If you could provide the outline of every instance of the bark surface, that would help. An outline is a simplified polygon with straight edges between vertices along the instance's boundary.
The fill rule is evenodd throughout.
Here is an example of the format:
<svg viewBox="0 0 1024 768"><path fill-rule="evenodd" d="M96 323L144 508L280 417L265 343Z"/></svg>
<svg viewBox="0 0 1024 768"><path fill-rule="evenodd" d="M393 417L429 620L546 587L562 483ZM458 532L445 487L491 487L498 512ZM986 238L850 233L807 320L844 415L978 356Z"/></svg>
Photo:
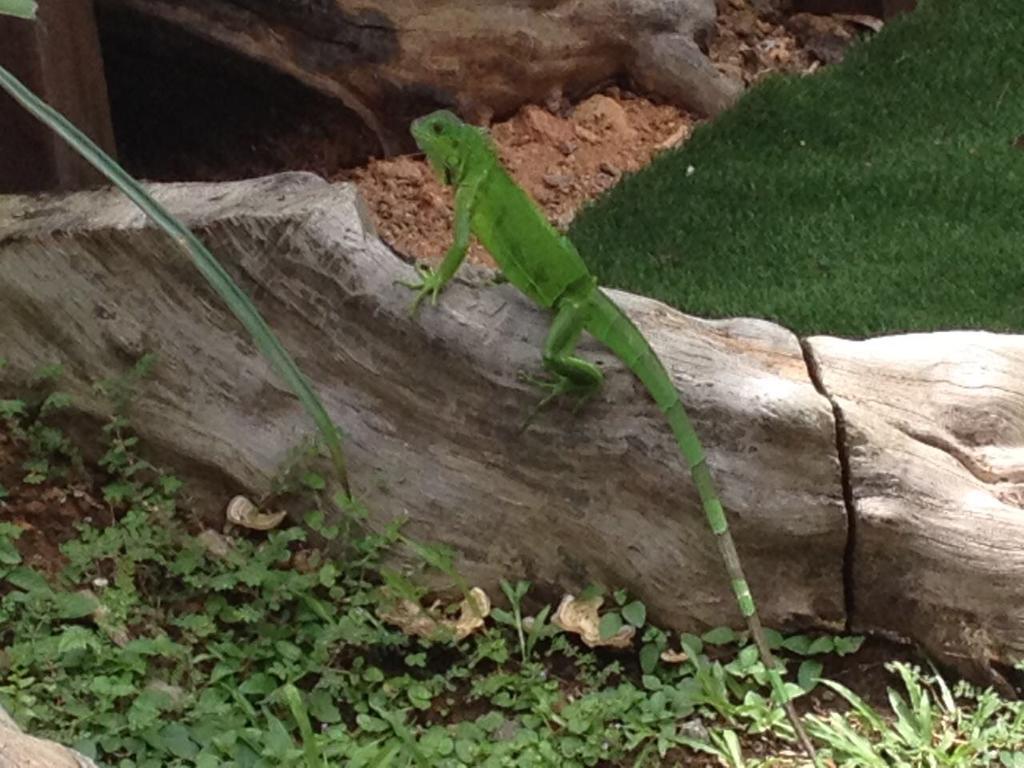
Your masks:
<svg viewBox="0 0 1024 768"><path fill-rule="evenodd" d="M860 342L817 336L807 340L823 386L837 406L843 428L854 524L849 577L854 598L849 617L854 631L884 632L921 641L931 654L976 679L989 680L1008 688L988 662L1024 659L1024 384L1024 336L981 332L946 332L881 337Z"/></svg>

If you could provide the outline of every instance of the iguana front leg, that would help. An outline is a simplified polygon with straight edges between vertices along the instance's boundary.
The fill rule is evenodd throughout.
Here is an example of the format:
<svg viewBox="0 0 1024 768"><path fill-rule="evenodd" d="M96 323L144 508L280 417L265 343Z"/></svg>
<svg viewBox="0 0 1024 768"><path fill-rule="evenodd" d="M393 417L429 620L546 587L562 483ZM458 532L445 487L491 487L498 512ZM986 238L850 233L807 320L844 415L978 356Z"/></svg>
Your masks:
<svg viewBox="0 0 1024 768"><path fill-rule="evenodd" d="M551 391L534 408L521 426L523 430L542 408L561 395L576 395L580 397L578 407L597 391L603 382L604 376L597 366L572 354L587 320L589 307L587 303L574 298L561 301L557 313L546 340L542 358L545 368L554 375L553 381L521 376L524 380Z"/></svg>
<svg viewBox="0 0 1024 768"><path fill-rule="evenodd" d="M421 283L398 282L402 285L418 291L410 311L415 312L423 299L429 296L431 305L436 304L438 295L454 275L465 258L470 240L473 209L479 186L479 179L471 179L459 184L456 190L454 209L454 239L439 267L435 270L419 265L417 269L421 277Z"/></svg>

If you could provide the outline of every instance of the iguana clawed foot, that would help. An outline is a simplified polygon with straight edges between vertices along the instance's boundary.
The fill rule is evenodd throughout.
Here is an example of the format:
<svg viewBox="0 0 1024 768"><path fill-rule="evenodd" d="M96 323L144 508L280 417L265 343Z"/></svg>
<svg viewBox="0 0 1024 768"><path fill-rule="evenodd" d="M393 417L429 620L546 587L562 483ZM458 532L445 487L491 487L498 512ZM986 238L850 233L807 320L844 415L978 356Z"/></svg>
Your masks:
<svg viewBox="0 0 1024 768"><path fill-rule="evenodd" d="M576 397L577 401L573 407L573 414L577 413L598 390L600 385L581 385L568 377L558 376L554 378L543 378L532 376L521 370L518 375L518 380L549 391L531 410L520 426L518 432L523 432L544 407L563 395Z"/></svg>
<svg viewBox="0 0 1024 768"><path fill-rule="evenodd" d="M416 263L415 267L421 278L419 284L405 281L395 281L396 284L418 291L410 309L410 314L415 314L423 300L429 295L431 305L436 305L438 296L444 285L444 281L437 272L430 268Z"/></svg>

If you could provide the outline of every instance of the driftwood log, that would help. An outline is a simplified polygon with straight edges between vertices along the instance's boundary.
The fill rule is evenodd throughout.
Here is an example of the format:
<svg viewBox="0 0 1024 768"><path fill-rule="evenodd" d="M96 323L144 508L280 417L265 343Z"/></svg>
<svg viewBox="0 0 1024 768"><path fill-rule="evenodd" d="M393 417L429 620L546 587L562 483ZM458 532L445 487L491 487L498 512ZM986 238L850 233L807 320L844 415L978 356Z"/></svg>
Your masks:
<svg viewBox="0 0 1024 768"><path fill-rule="evenodd" d="M456 281L439 304L409 318L411 292L393 282L415 274L371 232L352 186L330 186L311 175L289 174L245 183L157 186L157 195L198 231L250 294L322 395L331 414L344 429L355 490L379 522L407 515L410 535L455 546L465 578L492 591L499 578L528 577L555 597L593 581L629 588L661 619L678 628L742 624L693 489L663 417L632 376L606 352L587 344L585 351L609 370L609 384L580 417L558 408L546 412L521 436L517 429L539 394L517 378L520 370L539 372L540 352L550 319L509 286L479 287ZM104 191L42 200L15 196L0 202L0 353L9 363L0 373L8 381L26 376L44 360L62 360L68 388L85 411L101 414L110 407L92 392L93 382L124 373L144 352L157 352L160 361L134 407L132 421L149 444L185 468L218 468L226 477L217 508L235 491L259 492L311 427L304 413L185 257L118 194ZM831 406L810 381L796 336L760 321L706 322L679 314L653 301L617 294L654 343L679 384L706 444L749 576L770 625L841 627L844 622L842 571L846 526Z"/></svg>
<svg viewBox="0 0 1024 768"><path fill-rule="evenodd" d="M407 126L412 119L441 106L452 107L476 122L510 113L525 104L555 101L562 95L576 97L621 78L684 107L712 115L729 105L739 93L740 85L719 73L699 48L714 31L715 0L448 0L426 3L421 0L162 0L99 0L104 26L125 34L147 35L145 23L159 22L262 63L346 104L376 133L388 154L411 147Z"/></svg>
<svg viewBox="0 0 1024 768"><path fill-rule="evenodd" d="M595 581L628 589L647 603L656 621L680 630L741 623L687 474L660 413L632 376L601 348L584 342L583 352L606 368L608 384L580 416L555 407L520 435L516 429L538 395L516 378L520 370L535 371L550 318L509 286L488 284L488 273L467 271L446 292L442 303L409 318L410 293L393 283L413 273L376 238L353 188L299 173L228 184L155 186L155 194L196 229L255 300L345 429L354 486L378 523L403 515L414 538L447 542L459 552L462 575L492 592L498 578L529 578L553 597ZM866 630L914 640L976 678L1024 654L1024 518L1020 506L1024 461L1024 407L1018 370L1024 363L1024 338L980 333L894 337L858 342L818 337L802 340L777 325L755 320L704 321L649 300L613 291L666 362L702 437L766 623L776 627ZM219 474L217 506L238 490L260 494L290 449L312 429L304 414L188 261L129 204L110 191L46 198L0 197L0 356L8 358L0 382L13 387L41 364L61 359L79 409L101 417L111 407L91 390L94 382L124 373L146 351L160 358L136 404L132 420L147 443L194 476Z"/></svg>

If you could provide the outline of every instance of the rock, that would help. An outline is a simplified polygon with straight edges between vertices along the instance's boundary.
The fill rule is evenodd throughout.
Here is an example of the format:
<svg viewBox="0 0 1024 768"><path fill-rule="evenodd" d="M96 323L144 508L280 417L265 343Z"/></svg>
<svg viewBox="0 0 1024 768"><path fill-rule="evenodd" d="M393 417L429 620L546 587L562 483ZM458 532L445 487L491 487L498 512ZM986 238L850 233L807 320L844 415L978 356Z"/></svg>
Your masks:
<svg viewBox="0 0 1024 768"><path fill-rule="evenodd" d="M739 35L745 37L753 37L757 32L758 15L752 10L747 9L736 14L732 17L733 31Z"/></svg>
<svg viewBox="0 0 1024 768"><path fill-rule="evenodd" d="M413 184L418 184L422 183L424 166L420 163L407 156L402 156L394 159L389 166L390 172L394 177Z"/></svg>
<svg viewBox="0 0 1024 768"><path fill-rule="evenodd" d="M537 597L552 602L593 582L624 588L646 603L651 618L675 630L743 625L685 465L658 408L622 364L593 342L585 341L580 353L600 363L608 383L580 415L563 406L544 411L522 435L518 428L539 394L517 378L520 370L540 373L540 354L552 317L508 286L456 278L438 305L409 316L410 291L394 283L416 274L366 229L354 186L330 184L304 173L233 183L155 185L154 194L196 230L259 306L322 397L329 414L342 428L354 488L377 526L401 516L409 520L402 531L416 539L446 543L457 552L461 578L497 595L499 578L523 577L537 585ZM0 304L0 352L8 361L0 377L8 385L35 371L40 360L63 360L67 374L61 385L83 412L99 416L110 411L91 383L122 374L134 363L109 341L110 330L129 323L145 329L143 349L157 353L158 362L133 401L133 425L189 485L207 524L220 525L225 486L258 499L312 425L296 400L265 363L238 324L165 236L150 228L132 205L111 191L54 198L0 198ZM769 626L842 628L844 620L842 575L847 519L843 503L831 406L812 386L797 338L776 325L752 320L707 321L685 316L651 300L613 292L663 357L701 434L756 596Z"/></svg>
<svg viewBox="0 0 1024 768"><path fill-rule="evenodd" d="M666 99L684 107L689 103L697 105L699 111L715 115L732 105L742 92L743 83L719 71L707 58L689 36L673 32L663 32L650 36L637 50L633 66L631 70L633 79L640 88L659 95Z"/></svg>
<svg viewBox="0 0 1024 768"><path fill-rule="evenodd" d="M599 144L602 138L592 131L579 125L574 126L574 132L576 136L590 144Z"/></svg>
<svg viewBox="0 0 1024 768"><path fill-rule="evenodd" d="M715 0L551 0L511 3L506 0L446 0L424 4L421 0L264 0L241 3L234 0L99 0L104 26L138 38L153 21L224 47L288 75L348 105L378 136L388 154L413 148L406 129L411 120L439 106L454 108L465 118L481 121L510 114L525 104L563 103L563 97L577 98L623 76L689 110L713 115L733 102L740 87L717 72L694 41L707 38L714 29Z"/></svg>
<svg viewBox="0 0 1024 768"><path fill-rule="evenodd" d="M656 145L655 149L661 151L679 146L682 142L690 136L692 129L690 125L683 123L670 135Z"/></svg>
<svg viewBox="0 0 1024 768"><path fill-rule="evenodd" d="M533 105L529 105L524 108L523 114L526 124L534 135L534 140L548 142L560 142L568 140L571 135L571 127L567 124L545 110Z"/></svg>
<svg viewBox="0 0 1024 768"><path fill-rule="evenodd" d="M848 479L855 522L850 576L853 599L849 617L853 631L884 632L917 639L933 654L970 677L1000 684L988 661L1024 658L1024 386L1024 337L971 331L893 336L856 342L817 336L807 342L822 383L841 415L848 459Z"/></svg>
<svg viewBox="0 0 1024 768"><path fill-rule="evenodd" d="M567 232L574 218L574 212L570 211L566 211L555 214L552 219L552 223L556 229L563 233Z"/></svg>
<svg viewBox="0 0 1024 768"><path fill-rule="evenodd" d="M571 174L545 174L542 179L544 184L549 188L556 189L563 192L569 190L576 178Z"/></svg>
<svg viewBox="0 0 1024 768"><path fill-rule="evenodd" d="M207 528L202 531L197 535L196 540L202 547L207 554L216 559L224 559L228 557L232 551L234 547L230 539L221 533L213 529Z"/></svg>
<svg viewBox="0 0 1024 768"><path fill-rule="evenodd" d="M188 699L188 694L182 687L157 679L155 679L146 684L145 690L160 696L166 701L170 708L177 710L181 709Z"/></svg>
<svg viewBox="0 0 1024 768"><path fill-rule="evenodd" d="M792 11L793 0L749 0L750 7L758 17L768 19L773 21L777 21Z"/></svg>
<svg viewBox="0 0 1024 768"><path fill-rule="evenodd" d="M623 107L615 99L599 94L591 97L575 108L573 115L576 124L593 132L597 135L609 134L618 139L627 139L635 135L635 131L630 124L628 116Z"/></svg>

